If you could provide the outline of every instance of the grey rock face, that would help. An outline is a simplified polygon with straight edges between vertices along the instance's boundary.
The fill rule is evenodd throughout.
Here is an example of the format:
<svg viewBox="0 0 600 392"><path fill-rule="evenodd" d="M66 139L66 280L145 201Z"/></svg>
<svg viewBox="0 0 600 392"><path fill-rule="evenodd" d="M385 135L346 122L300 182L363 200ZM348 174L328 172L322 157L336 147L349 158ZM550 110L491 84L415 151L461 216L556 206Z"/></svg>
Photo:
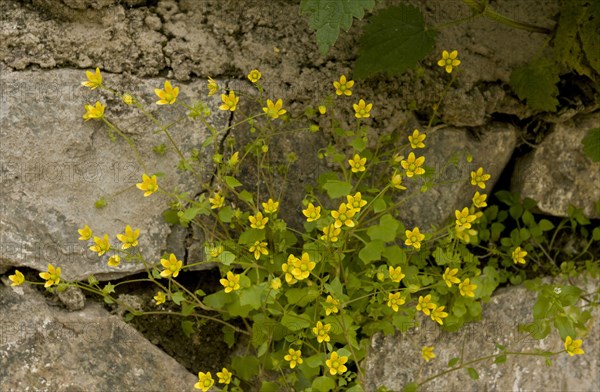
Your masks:
<svg viewBox="0 0 600 392"><path fill-rule="evenodd" d="M436 171L436 181L445 184L416 195L401 206L400 213L407 228L417 226L423 229L427 229L432 225L438 226L455 211L471 205L471 198L476 191L483 193L490 192L512 154L516 143L516 129L511 125L500 123L494 123L481 128L481 136L478 138L470 135L467 129L450 127L441 128L429 133L425 141L426 148L417 150L415 156L425 156L425 166L433 167ZM482 166L485 172L491 174L490 180L486 182L486 189L481 189L472 185L470 181L470 172L475 171ZM411 186L412 180L404 177L404 185L408 187L407 191L399 192L419 192L418 187ZM469 152L473 157L472 162L467 162L463 157ZM448 164L452 157L456 164Z"/></svg>
<svg viewBox="0 0 600 392"><path fill-rule="evenodd" d="M0 322L2 333L0 337L0 378L3 391L83 391L90 392L121 391L192 391L197 378L173 359L150 343L138 332L115 316L111 315L96 302L77 312L70 312L56 306L48 306L43 295L30 287L22 286L11 288L0 284L0 312L3 316Z"/></svg>
<svg viewBox="0 0 600 392"><path fill-rule="evenodd" d="M107 254L100 258L87 248L92 244L78 241L77 229L88 223L96 235L108 234L114 247L119 245L115 235L123 232L126 225L140 229L139 246L148 262L156 263L164 251L175 252L182 259L184 246L167 242L171 229L161 218L168 199L164 194L156 193L147 198L134 184L141 182L141 173L164 172L165 176L159 178L159 188L170 191L189 191L192 198L211 176L211 154L203 155L197 167L199 177L177 171L178 156L163 133L138 111L110 95L88 90L79 84L85 79L85 72L66 69L40 72L32 71L12 72L2 67L0 82L3 95L0 110L0 145L1 167L0 208L0 241L2 245L1 266L26 266L43 272L49 263L60 266L65 279L83 279L93 273L101 280L143 271L143 265L123 262L117 269L106 266ZM140 97L163 123L169 123L186 114L184 109L175 105L165 105L158 112L153 88L162 88L164 79L143 80L112 75L104 73L105 83L122 88ZM108 127L95 120L83 122L84 104L97 101L107 103L106 117L135 142L146 167L141 167L128 144L118 136L114 143L107 135ZM201 123L186 119L168 130L188 158L192 149L199 149L209 133ZM193 101L206 97L205 81L180 86L180 101ZM217 96L210 100L213 124L221 127L227 120L217 109ZM167 153L162 157L151 150L162 143L168 146ZM95 209L94 202L103 197L109 202L105 208Z"/></svg>
<svg viewBox="0 0 600 392"><path fill-rule="evenodd" d="M532 309L536 299L535 294L520 286L499 290L488 303L483 305L483 322L468 325L456 333L443 332L431 319L423 319L419 327L407 333L394 336L377 335L372 339L370 352L366 361L366 390L371 392L384 385L391 391L401 391L407 383L424 380L446 370L449 359L463 355L463 363L485 356L500 353L495 347L496 342L515 352L531 352L537 348L557 352L565 349L557 332L553 331L545 340L538 341L518 331L518 325L533 321ZM599 313L596 307L594 314L592 333L583 340L584 355L570 356L564 353L552 357L553 366L548 367L540 356L509 356L505 364L492 364L494 359L471 365L479 373L479 380L472 380L465 369L450 373L423 385L421 391L560 391L597 391L600 386L599 362L600 352L597 329L599 325L598 317ZM421 356L421 347L434 346L437 357L427 363ZM598 281L589 283L591 288L597 288Z"/></svg>
<svg viewBox="0 0 600 392"><path fill-rule="evenodd" d="M581 115L564 122L556 124L552 133L532 152L517 162L513 176L512 190L520 193L522 197L528 197L537 201L541 212L557 216L567 216L567 211L570 204L582 209L588 217L599 218L593 206L600 198L600 164L593 162L585 156L581 142L589 129L600 126L600 113L594 113L587 115Z"/></svg>

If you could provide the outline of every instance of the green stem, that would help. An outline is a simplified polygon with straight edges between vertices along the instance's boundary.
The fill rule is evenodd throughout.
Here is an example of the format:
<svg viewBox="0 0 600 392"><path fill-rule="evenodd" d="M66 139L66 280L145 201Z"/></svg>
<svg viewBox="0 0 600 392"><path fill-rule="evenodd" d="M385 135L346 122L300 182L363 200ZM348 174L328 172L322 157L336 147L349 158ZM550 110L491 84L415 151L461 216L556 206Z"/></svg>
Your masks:
<svg viewBox="0 0 600 392"><path fill-rule="evenodd" d="M516 21L492 9L486 1L481 2L477 0L463 0L463 3L470 7L477 14L485 16L487 18L510 27L531 32L546 34L548 34L552 31L546 28L526 23Z"/></svg>

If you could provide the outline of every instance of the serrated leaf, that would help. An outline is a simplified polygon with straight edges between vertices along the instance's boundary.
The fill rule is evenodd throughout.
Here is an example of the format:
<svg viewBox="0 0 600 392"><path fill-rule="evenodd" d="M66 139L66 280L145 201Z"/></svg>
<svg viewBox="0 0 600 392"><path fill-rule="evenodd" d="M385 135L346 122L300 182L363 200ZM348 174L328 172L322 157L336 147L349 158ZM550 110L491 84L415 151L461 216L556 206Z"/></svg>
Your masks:
<svg viewBox="0 0 600 392"><path fill-rule="evenodd" d="M294 312L288 312L284 314L281 320L281 324L287 328L292 331L298 331L302 329L307 328L311 325L311 320L307 315L303 314L299 315Z"/></svg>
<svg viewBox="0 0 600 392"><path fill-rule="evenodd" d="M596 1L590 1L587 11L584 17L584 21L580 30L580 36L583 49L590 64L595 70L596 72L600 73L600 39L597 37L600 37L600 2Z"/></svg>
<svg viewBox="0 0 600 392"><path fill-rule="evenodd" d="M406 5L395 7L390 7L383 10L378 14L370 19L360 40L359 55L355 65L354 74L356 78L363 79L379 72L387 72L391 74L399 74L414 66L428 55L433 49L435 41L436 31L427 29L421 13L417 8Z"/></svg>
<svg viewBox="0 0 600 392"><path fill-rule="evenodd" d="M554 112L558 104L557 98L559 92L557 86L559 79L558 69L552 61L541 57L530 64L514 69L511 75L509 83L520 99L525 100L528 106L535 110Z"/></svg>
<svg viewBox="0 0 600 392"><path fill-rule="evenodd" d="M384 249L384 242L380 240L375 240L368 243L359 253L359 257L363 262L363 263L367 264L373 261L379 260L381 258L381 254Z"/></svg>
<svg viewBox="0 0 600 392"><path fill-rule="evenodd" d="M182 291L178 291L172 295L172 300L175 304L180 305L183 300L185 299L184 294Z"/></svg>
<svg viewBox="0 0 600 392"><path fill-rule="evenodd" d="M302 0L300 4L300 12L309 16L309 27L316 31L316 38L321 54L325 55L338 38L340 29L348 31L353 22L353 18L363 19L365 10L371 10L375 4L375 0Z"/></svg>
<svg viewBox="0 0 600 392"><path fill-rule="evenodd" d="M586 136L582 140L583 150L587 157L591 159L594 162L600 162L600 128L592 128L587 131Z"/></svg>
<svg viewBox="0 0 600 392"><path fill-rule="evenodd" d="M373 240L380 240L386 242L390 242L394 240L399 226L399 222L389 214L387 214L381 217L379 225L375 225L368 228L367 233L369 237Z"/></svg>
<svg viewBox="0 0 600 392"><path fill-rule="evenodd" d="M578 35L586 9L582 6L581 1L569 1L563 3L560 14L553 43L555 54L558 61L565 66L575 70L580 74L590 76L590 68L583 64L584 60L584 56Z"/></svg>

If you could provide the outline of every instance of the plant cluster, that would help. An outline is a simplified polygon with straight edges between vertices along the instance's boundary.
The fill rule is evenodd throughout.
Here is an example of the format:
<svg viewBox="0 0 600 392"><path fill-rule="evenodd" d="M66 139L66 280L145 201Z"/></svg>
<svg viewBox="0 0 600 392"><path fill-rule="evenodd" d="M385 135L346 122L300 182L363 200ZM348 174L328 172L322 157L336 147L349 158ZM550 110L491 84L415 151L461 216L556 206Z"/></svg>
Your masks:
<svg viewBox="0 0 600 392"><path fill-rule="evenodd" d="M592 243L600 239L600 229L588 230L589 222L579 213L555 227L549 220L537 220L531 212L534 205L503 192L497 195L509 210L487 206L490 175L481 167L471 172L467 180L473 189L472 202L452 212L452 220L438 228L406 227L397 213L402 205L443 183L426 163L429 128L406 130L395 136L374 137L369 131L369 120L377 111L365 98L354 99L354 82L341 75L324 101L294 118L286 109L282 99L267 99L259 70L252 70L247 77L259 94L252 96L221 88L215 80L208 78L208 98L221 92L221 111L240 112L240 99L256 100L262 111L224 129L217 129L206 120L212 115L204 101L187 104L178 99L179 89L167 81L155 91L158 106L183 105L190 119L201 122L212 133L200 154L212 153L215 176L197 196L162 187L161 173L149 171L131 138L106 117L104 103L85 104L84 120L99 120L130 145L144 172L136 186L147 198L162 192L172 199L164 216L171 223L201 228L206 236L205 259L185 262L169 251L159 260L146 260L138 246L144 230L127 225L114 241L108 233L96 235L86 223L79 231L80 239L112 268L124 262L143 264L148 276L143 280L156 285L155 312L144 312L128 307L127 319L146 314L180 314L184 331L190 335L208 319L222 324L224 341L231 347L237 342L245 347L245 354L232 358L214 378L210 372L200 371L195 388L208 392L216 383L233 392L255 387L258 376L261 391L291 390L328 391L335 390L362 391L363 371L361 365L373 334L403 332L429 322L451 331L481 318L482 305L501 283L521 283L546 262L560 266L560 272L570 276L585 268L597 276L598 262L589 250ZM306 132L319 130L317 117L336 140L318 153L336 169L319 176L317 187L310 189L296 211L281 212L282 190L273 187L270 142L280 134L280 125L293 120L309 120L312 124ZM533 337L544 338L555 325L565 343L565 353L583 354L581 337L586 335L590 311L576 306L587 294L573 285L555 286L534 279L527 284L541 293L534 312L535 323L528 331ZM84 86L114 94L155 122L179 157L178 169L195 176L198 153L184 153L174 142L167 125L160 124L138 97L106 86L99 69L88 73ZM87 282L63 282L60 267L51 264L40 275L47 290L63 290L72 285L103 297L107 303L120 303L115 293L129 282L103 283L91 275ZM212 293L187 288L177 278L199 264L214 264L221 274L221 289ZM559 265L559 253L552 253L560 231L570 229L586 240L581 252ZM244 126L250 126L254 140L244 146L218 143L227 130ZM241 166L255 167L266 185L246 186L239 174ZM461 64L456 51L444 51L438 65L448 74ZM355 126L344 129L336 113L343 107L354 109ZM450 371L465 369L475 378L477 373L471 364L454 360L448 364ZM294 213L303 217L303 230L292 229L284 217ZM423 366L436 357L434 345L422 346ZM483 357L500 363L509 355L521 355L502 347L500 354ZM10 278L15 286L26 281L18 270ZM415 389L429 380L417 380L406 388ZM561 353L539 352L547 357ZM473 159L466 153L463 162ZM590 303L597 304L596 294Z"/></svg>

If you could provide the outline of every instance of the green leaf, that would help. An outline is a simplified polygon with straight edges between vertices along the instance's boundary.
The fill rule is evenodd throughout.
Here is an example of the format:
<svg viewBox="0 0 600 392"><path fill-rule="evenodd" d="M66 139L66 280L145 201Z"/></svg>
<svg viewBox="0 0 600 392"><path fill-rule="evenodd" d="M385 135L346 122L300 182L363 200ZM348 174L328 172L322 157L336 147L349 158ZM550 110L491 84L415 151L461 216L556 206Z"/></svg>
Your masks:
<svg viewBox="0 0 600 392"><path fill-rule="evenodd" d="M600 128L593 128L588 130L586 136L582 140L584 154L594 162L600 162Z"/></svg>
<svg viewBox="0 0 600 392"><path fill-rule="evenodd" d="M332 390L336 387L335 381L331 378L325 376L321 376L314 379L312 383L312 387L314 391L323 392L328 392Z"/></svg>
<svg viewBox="0 0 600 392"><path fill-rule="evenodd" d="M180 305L183 300L185 299L184 294L182 291L178 291L172 295L172 301L178 305Z"/></svg>
<svg viewBox="0 0 600 392"><path fill-rule="evenodd" d="M237 179L231 176L226 176L225 179L226 184L230 187L233 188L237 187L242 185L242 183L237 180Z"/></svg>
<svg viewBox="0 0 600 392"><path fill-rule="evenodd" d="M266 282L257 285L253 285L246 289L240 290L240 305L243 306L249 305L256 310L261 308L262 302L262 295L266 288Z"/></svg>
<svg viewBox="0 0 600 392"><path fill-rule="evenodd" d="M468 368L467 369L468 373L470 378L474 380L480 379L478 373L474 368L470 367Z"/></svg>
<svg viewBox="0 0 600 392"><path fill-rule="evenodd" d="M316 31L316 38L321 54L325 55L338 38L340 29L348 31L353 22L353 18L363 19L365 10L371 10L375 4L375 0L302 0L300 4L300 13L308 15L310 28Z"/></svg>
<svg viewBox="0 0 600 392"><path fill-rule="evenodd" d="M278 392L280 389L279 384L275 382L266 381L262 381L261 387L259 391L260 392Z"/></svg>
<svg viewBox="0 0 600 392"><path fill-rule="evenodd" d="M418 384L414 382L413 382L406 384L403 389L403 392L417 392L418 390Z"/></svg>
<svg viewBox="0 0 600 392"><path fill-rule="evenodd" d="M554 325L558 331L560 335L562 340L565 340L567 336L576 336L577 333L572 321L569 317L562 315L558 315L554 320Z"/></svg>
<svg viewBox="0 0 600 392"><path fill-rule="evenodd" d="M504 354L497 356L494 361L494 363L499 364L505 363L507 360L507 356Z"/></svg>
<svg viewBox="0 0 600 392"><path fill-rule="evenodd" d="M252 203L254 199L254 197L251 193L246 190L244 190L240 192L239 195L240 200L250 203Z"/></svg>
<svg viewBox="0 0 600 392"><path fill-rule="evenodd" d="M222 290L216 292L205 297L203 301L207 306L218 309L222 309L227 303L231 302L232 296Z"/></svg>
<svg viewBox="0 0 600 392"><path fill-rule="evenodd" d="M359 253L359 257L363 262L363 263L367 264L373 261L379 260L381 258L381 254L384 249L384 242L380 240L375 240L368 243Z"/></svg>
<svg viewBox="0 0 600 392"><path fill-rule="evenodd" d="M184 333L186 337L190 337L194 330L194 322L189 320L182 320L181 322L181 326Z"/></svg>
<svg viewBox="0 0 600 392"><path fill-rule="evenodd" d="M553 229L554 227L554 225L550 221L546 219L542 219L539 223L539 226L542 231L548 231Z"/></svg>
<svg viewBox="0 0 600 392"><path fill-rule="evenodd" d="M193 303L185 302L182 305L182 312L181 310L182 315L186 316L190 316L194 312L195 306Z"/></svg>
<svg viewBox="0 0 600 392"><path fill-rule="evenodd" d="M399 225L399 222L395 219L389 214L387 214L381 217L379 225L375 225L368 228L367 233L372 240L380 240L384 242L390 242L394 240L396 236Z"/></svg>
<svg viewBox="0 0 600 392"><path fill-rule="evenodd" d="M433 49L435 41L436 31L428 29L425 25L422 14L417 8L406 5L395 7L390 7L383 10L369 21L360 40L359 52L354 71L356 78L363 79L381 72L387 72L391 74L399 74L414 66L428 55Z"/></svg>
<svg viewBox="0 0 600 392"><path fill-rule="evenodd" d="M307 328L311 325L311 321L310 317L304 314L299 315L294 312L286 312L281 320L281 324L287 328L292 331L298 331Z"/></svg>
<svg viewBox="0 0 600 392"><path fill-rule="evenodd" d="M441 265L445 265L451 263L460 263L460 257L458 254L454 255L451 250L444 251L441 247L437 247L433 253L433 256L437 264L441 266Z"/></svg>
<svg viewBox="0 0 600 392"><path fill-rule="evenodd" d="M234 214L234 210L231 206L227 205L220 209L218 213L219 219L220 220L225 223L230 223Z"/></svg>
<svg viewBox="0 0 600 392"><path fill-rule="evenodd" d="M373 211L376 213L378 213L385 210L387 208L387 204L386 203L382 198L379 198L374 201L373 202Z"/></svg>
<svg viewBox="0 0 600 392"><path fill-rule="evenodd" d="M450 359L447 366L450 368L455 366L459 361L460 359L457 357L453 357L455 358Z"/></svg>
<svg viewBox="0 0 600 392"><path fill-rule="evenodd" d="M554 112L558 104L557 96L559 92L557 86L559 79L558 69L552 61L544 58L541 58L529 64L515 69L511 74L509 83L520 99L525 100L528 106L535 110Z"/></svg>
<svg viewBox="0 0 600 392"><path fill-rule="evenodd" d="M578 35L581 27L581 22L587 9L582 6L582 1L572 1L563 2L557 24L556 33L554 39L554 50L556 58L562 65L575 70L580 74L584 75L591 76L590 69L584 63L584 55Z"/></svg>
<svg viewBox="0 0 600 392"><path fill-rule="evenodd" d="M580 30L580 36L583 49L590 64L595 70L596 72L600 73L600 39L597 38L600 36L600 2L596 1L590 1L585 14L583 23Z"/></svg>
<svg viewBox="0 0 600 392"><path fill-rule="evenodd" d="M349 194L352 189L352 184L344 181L334 180L329 180L322 186L327 192L329 197L333 199L345 196Z"/></svg>
<svg viewBox="0 0 600 392"><path fill-rule="evenodd" d="M249 381L258 374L259 368L259 360L254 356L246 356L242 357L233 357L231 367L234 374L244 380Z"/></svg>

